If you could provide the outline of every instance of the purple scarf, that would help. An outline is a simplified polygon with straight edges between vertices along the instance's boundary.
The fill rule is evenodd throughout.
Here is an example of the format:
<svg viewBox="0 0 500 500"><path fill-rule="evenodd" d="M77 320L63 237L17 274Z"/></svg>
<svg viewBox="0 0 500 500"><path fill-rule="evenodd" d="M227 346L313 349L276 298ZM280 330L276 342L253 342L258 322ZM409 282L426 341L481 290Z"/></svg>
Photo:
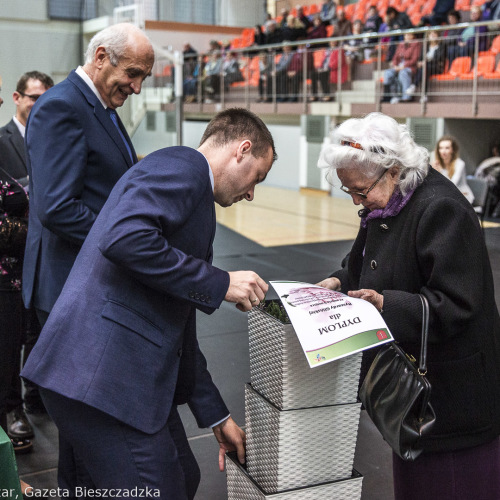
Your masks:
<svg viewBox="0 0 500 500"><path fill-rule="evenodd" d="M397 188L394 192L386 206L382 209L378 209L371 211L366 214L366 210L361 210L361 225L363 228L367 228L367 222L371 219L392 217L398 215L399 213L409 201L415 190L414 189L403 196L401 192Z"/></svg>

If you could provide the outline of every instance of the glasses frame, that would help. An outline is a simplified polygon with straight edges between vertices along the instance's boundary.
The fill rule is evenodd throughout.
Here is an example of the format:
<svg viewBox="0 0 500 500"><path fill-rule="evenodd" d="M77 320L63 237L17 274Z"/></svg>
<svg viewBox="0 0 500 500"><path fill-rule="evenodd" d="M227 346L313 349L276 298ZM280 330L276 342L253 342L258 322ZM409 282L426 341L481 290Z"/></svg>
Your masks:
<svg viewBox="0 0 500 500"><path fill-rule="evenodd" d="M31 99L36 102L37 100L37 99L41 97L41 93L40 95L32 95L24 93L25 92L18 91L18 92L21 96L30 98Z"/></svg>
<svg viewBox="0 0 500 500"><path fill-rule="evenodd" d="M367 189L365 193L363 193L356 191L352 191L345 187L346 186L341 185L340 188L342 191L352 196L356 195L364 199L367 199L368 195L376 186L384 176L387 172L387 170L384 170L384 171L374 183L369 187Z"/></svg>

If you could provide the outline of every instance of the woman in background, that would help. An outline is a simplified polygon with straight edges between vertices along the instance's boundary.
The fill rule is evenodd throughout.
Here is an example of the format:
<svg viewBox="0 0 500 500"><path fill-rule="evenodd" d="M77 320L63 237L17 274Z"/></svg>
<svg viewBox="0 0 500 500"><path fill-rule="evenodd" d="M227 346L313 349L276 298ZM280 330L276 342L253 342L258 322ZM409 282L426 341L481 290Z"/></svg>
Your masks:
<svg viewBox="0 0 500 500"><path fill-rule="evenodd" d="M458 157L459 148L457 140L451 136L444 136L436 143L435 154L435 158L432 166L452 181L464 195L471 204L475 200L471 190L466 181L466 169L464 161Z"/></svg>

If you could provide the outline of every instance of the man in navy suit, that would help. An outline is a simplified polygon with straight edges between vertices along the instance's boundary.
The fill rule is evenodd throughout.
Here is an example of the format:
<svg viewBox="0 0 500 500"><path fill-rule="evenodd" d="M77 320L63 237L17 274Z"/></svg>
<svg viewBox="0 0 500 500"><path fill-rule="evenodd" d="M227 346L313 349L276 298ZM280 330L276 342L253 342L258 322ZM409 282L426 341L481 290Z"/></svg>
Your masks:
<svg viewBox="0 0 500 500"><path fill-rule="evenodd" d="M62 288L82 244L116 182L137 160L131 141L114 110L122 105L131 93L139 94L144 80L150 74L154 61L154 53L151 43L140 29L130 24L125 23L111 26L96 34L90 42L86 53L84 66L72 71L66 80L55 86L38 99L30 114L26 129L26 144L30 197L29 226L23 270L23 297L26 307L35 306L41 324L45 321Z"/></svg>
<svg viewBox="0 0 500 500"><path fill-rule="evenodd" d="M30 71L22 75L17 82L16 89L13 93L13 100L16 107L15 114L5 127L0 128L0 177L5 179L5 175L10 176L26 189L28 181L24 140L26 123L31 110L37 99L50 88L54 85L52 78L44 73L37 71ZM17 346L14 350L17 354L9 362L11 369L4 370L5 374L12 373L10 393L8 397L10 405L13 409L8 416L8 433L10 437L19 439L32 438L34 433L33 429L24 412L23 401L28 412L43 410L43 405L37 390L32 384L26 383L23 399L20 377L20 350L24 343L23 358L27 358L38 337L40 330L40 326L33 309L25 310L22 304L21 292L18 294L20 317L13 323L18 325L15 331L6 332L7 337L2 339L1 346L6 352L10 352L4 342L16 342ZM2 379L2 386L6 384Z"/></svg>
<svg viewBox="0 0 500 500"><path fill-rule="evenodd" d="M233 420L210 376L196 337L196 308L210 315L225 300L236 304L237 309L248 311L264 298L268 285L252 271L227 272L212 266L212 245L216 226L214 201L225 207L244 199L252 201L256 184L264 180L276 156L272 137L262 120L248 110L233 108L219 113L209 124L197 150L181 146L162 149L149 155L126 173L117 183L84 243L62 292L21 375L38 384L48 411L60 431L59 487L74 491L77 486L91 488L122 488L129 492L138 487L153 489L163 499L193 499L199 482L199 469L189 446L177 409L178 404L188 403L200 427L211 427L220 444L219 465L223 471L225 450L236 450L240 461L244 462L244 433Z"/></svg>

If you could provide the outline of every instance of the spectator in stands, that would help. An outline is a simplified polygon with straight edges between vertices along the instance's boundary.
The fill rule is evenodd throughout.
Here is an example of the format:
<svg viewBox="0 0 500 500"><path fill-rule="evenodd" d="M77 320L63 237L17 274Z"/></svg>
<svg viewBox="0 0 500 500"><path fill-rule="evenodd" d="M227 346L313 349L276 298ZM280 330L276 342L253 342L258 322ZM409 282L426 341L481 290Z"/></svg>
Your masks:
<svg viewBox="0 0 500 500"><path fill-rule="evenodd" d="M371 5L368 10L364 25L363 26L363 33L378 33L383 21L378 12L376 5ZM378 39L374 37L367 37L363 40L365 44L365 51L364 58L368 60L371 56L371 53L374 47L377 43Z"/></svg>
<svg viewBox="0 0 500 500"><path fill-rule="evenodd" d="M447 55L449 47L457 45L460 35L464 29L462 28L453 29L453 27L461 22L461 15L459 11L452 9L447 14L449 28L448 28L443 31L443 44Z"/></svg>
<svg viewBox="0 0 500 500"><path fill-rule="evenodd" d="M337 4L332 0L323 0L323 1L319 15L321 20L325 26L333 24L337 17L337 13L336 12L337 8Z"/></svg>
<svg viewBox="0 0 500 500"><path fill-rule="evenodd" d="M279 25L274 20L267 25L266 38L266 44L277 44L283 42L284 38L283 37L283 31Z"/></svg>
<svg viewBox="0 0 500 500"><path fill-rule="evenodd" d="M304 74L304 54L308 59L307 66L311 70L307 73L312 73L313 65L312 52L308 51L306 55L307 48L302 45L292 54L292 58L287 69L287 76L286 93L289 95L283 99L292 102L297 102L302 89Z"/></svg>
<svg viewBox="0 0 500 500"><path fill-rule="evenodd" d="M348 63L350 66L352 72L352 64L355 62L362 62L364 59L364 43L362 38L352 38L344 42L343 47ZM363 25L360 20L356 20L352 25L352 35L362 35Z"/></svg>
<svg viewBox="0 0 500 500"><path fill-rule="evenodd" d="M288 91L287 84L287 72L293 56L291 47L289 43L284 42L283 47L283 51L276 65L276 69L271 74L276 77L276 86L277 102L284 102L287 98Z"/></svg>
<svg viewBox="0 0 500 500"><path fill-rule="evenodd" d="M344 9L340 9L337 14L337 18L334 24L334 35L337 37L343 37L350 36L352 32L351 22L347 19L345 13Z"/></svg>
<svg viewBox="0 0 500 500"><path fill-rule="evenodd" d="M242 74L240 69L238 57L235 52L228 52L222 64L222 70L224 81L224 85L225 91L229 91L229 87L232 83L244 81L244 78Z"/></svg>
<svg viewBox="0 0 500 500"><path fill-rule="evenodd" d="M209 43L209 49L208 53L211 54L214 52L220 51L222 50L222 46L221 45L218 41L214 40L211 40Z"/></svg>
<svg viewBox="0 0 500 500"><path fill-rule="evenodd" d="M304 25L301 20L289 13L287 20L286 26L282 28L283 32L283 37L284 41L295 41L302 38L305 38L306 34L306 30Z"/></svg>
<svg viewBox="0 0 500 500"><path fill-rule="evenodd" d="M466 181L466 167L464 161L458 157L459 147L457 140L452 136L446 135L439 139L436 145L434 155L433 167L451 180L464 195L471 204L474 199L472 192Z"/></svg>
<svg viewBox="0 0 500 500"><path fill-rule="evenodd" d="M407 14L403 11L399 11L393 7L388 7L386 11L386 22L391 30L404 30L412 28L413 24Z"/></svg>
<svg viewBox="0 0 500 500"><path fill-rule="evenodd" d="M404 34L404 40L398 44L397 48L391 63L391 67L384 72L384 95L383 102L387 102L389 99L392 104L402 101L407 102L412 100L412 87L417 70L417 64L420 57L421 50L421 46L420 42L415 41L415 35L411 31ZM393 95L392 99L389 95Z"/></svg>
<svg viewBox="0 0 500 500"><path fill-rule="evenodd" d="M401 12L391 6L386 9L385 22L380 26L380 31L384 31L405 30L414 27L406 12ZM387 61L392 61L396 50L398 41L402 41L402 36L390 36L388 40L390 44L387 51L386 58Z"/></svg>
<svg viewBox="0 0 500 500"><path fill-rule="evenodd" d="M288 9L286 8L282 8L280 14L281 19L279 23L279 27L283 29L283 28L287 26L288 18L288 17L290 13Z"/></svg>
<svg viewBox="0 0 500 500"><path fill-rule="evenodd" d="M187 103L193 102L196 98L199 68L198 63L198 55L195 49L188 43L185 43L183 49L184 64L183 67L183 89L184 101Z"/></svg>
<svg viewBox="0 0 500 500"><path fill-rule="evenodd" d="M434 75L443 73L445 68L446 56L446 51L441 39L438 31L432 31L427 34L428 40L427 51L424 58L417 63L417 72L415 80L415 85L418 86L421 84L423 76L423 69L425 65L426 85L426 89L428 86L429 78Z"/></svg>
<svg viewBox="0 0 500 500"><path fill-rule="evenodd" d="M342 48L336 40L332 40L330 43L333 50L330 55L330 83L335 85L334 92L338 86L339 81L342 84L348 80L348 66L346 58L344 52ZM333 99L332 95L323 98L324 101L329 101Z"/></svg>
<svg viewBox="0 0 500 500"><path fill-rule="evenodd" d="M262 25L256 25L254 28L254 45L259 45L257 46L263 45L267 43L266 36L262 29Z"/></svg>
<svg viewBox="0 0 500 500"><path fill-rule="evenodd" d="M378 12L376 5L371 5L368 9L367 14L363 28L364 33L374 33L378 32L383 21Z"/></svg>
<svg viewBox="0 0 500 500"><path fill-rule="evenodd" d="M482 20L500 20L500 0L492 0L483 4L482 9Z"/></svg>
<svg viewBox="0 0 500 500"><path fill-rule="evenodd" d="M276 22L270 13L267 13L266 16L266 20L263 27L263 32L266 33L267 33L268 28L269 24L274 23Z"/></svg>
<svg viewBox="0 0 500 500"><path fill-rule="evenodd" d="M455 58L466 56L473 57L475 52L476 36L478 33L478 50L479 52L487 50L488 46L488 41L487 34L488 30L486 26L478 26L470 25L462 31L456 45L448 47L448 58L450 65ZM481 17L481 7L476 5L471 7L470 14L470 19L471 23L479 21Z"/></svg>
<svg viewBox="0 0 500 500"><path fill-rule="evenodd" d="M205 103L212 103L219 98L220 92L220 77L222 69L222 61L220 52L214 51L209 55L209 59L204 68L203 73L203 92L205 96Z"/></svg>
<svg viewBox="0 0 500 500"><path fill-rule="evenodd" d="M313 26L307 35L306 39L321 39L327 37L326 27L321 20L319 14L316 14L313 19ZM313 47L317 48L322 45L318 44Z"/></svg>
<svg viewBox="0 0 500 500"><path fill-rule="evenodd" d="M296 9L296 17L303 25L307 34L310 28L312 28L313 24L309 17L305 15L303 7L297 4Z"/></svg>
<svg viewBox="0 0 500 500"><path fill-rule="evenodd" d="M433 10L429 16L423 16L419 22L419 26L438 26L442 24L446 23L447 19L448 12L453 9L455 4L455 0L436 0Z"/></svg>
<svg viewBox="0 0 500 500"><path fill-rule="evenodd" d="M259 97L257 102L270 102L272 99L272 85L271 66L269 56L266 52L263 51L259 53L259 81L258 85Z"/></svg>

